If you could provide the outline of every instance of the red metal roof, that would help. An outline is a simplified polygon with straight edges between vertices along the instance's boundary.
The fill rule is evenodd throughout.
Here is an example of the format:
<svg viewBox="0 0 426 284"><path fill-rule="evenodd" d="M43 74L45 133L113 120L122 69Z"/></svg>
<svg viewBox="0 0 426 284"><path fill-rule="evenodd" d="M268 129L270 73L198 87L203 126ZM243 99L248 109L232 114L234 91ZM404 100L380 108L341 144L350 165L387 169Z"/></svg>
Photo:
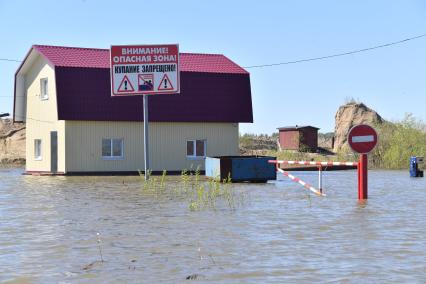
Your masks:
<svg viewBox="0 0 426 284"><path fill-rule="evenodd" d="M157 122L253 122L250 80L250 74L223 55L182 53L180 57L181 71L181 90L179 95L156 95L150 96L150 121ZM123 121L143 121L143 105L141 96L129 96L117 98L111 98L109 50L105 49L98 49L35 45L28 54L34 49L54 65L55 71L58 116L59 120ZM15 75L15 85L17 75L22 65ZM15 89L15 99L17 94Z"/></svg>
<svg viewBox="0 0 426 284"><path fill-rule="evenodd" d="M194 72L224 73L248 74L248 72L225 56L220 54L206 54L184 53L180 53L180 67L181 71Z"/></svg>
<svg viewBox="0 0 426 284"><path fill-rule="evenodd" d="M109 49L84 48L40 45L33 45L33 48L41 54L54 66L65 67L101 68L110 68L110 62ZM187 72L227 73L230 74L248 74L248 72L225 56L220 54L207 54L185 53L180 53L180 71Z"/></svg>

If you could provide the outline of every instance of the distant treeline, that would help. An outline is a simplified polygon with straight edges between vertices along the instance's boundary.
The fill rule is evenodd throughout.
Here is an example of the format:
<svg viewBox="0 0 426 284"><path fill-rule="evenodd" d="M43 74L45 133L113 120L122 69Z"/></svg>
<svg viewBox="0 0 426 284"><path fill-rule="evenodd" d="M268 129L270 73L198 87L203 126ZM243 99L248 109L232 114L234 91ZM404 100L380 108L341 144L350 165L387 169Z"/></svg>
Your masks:
<svg viewBox="0 0 426 284"><path fill-rule="evenodd" d="M277 151L277 145L278 133L273 133L272 135L264 134L246 134L240 135L239 140L239 146L241 154L252 155L261 155L267 153L265 152L270 150Z"/></svg>
<svg viewBox="0 0 426 284"><path fill-rule="evenodd" d="M411 156L426 156L426 124L422 121L416 118L411 114L407 114L403 120L390 123L386 122L380 125L376 125L375 127L378 131L378 145L369 156L369 159L372 167L387 169L407 169L409 166L409 160Z"/></svg>

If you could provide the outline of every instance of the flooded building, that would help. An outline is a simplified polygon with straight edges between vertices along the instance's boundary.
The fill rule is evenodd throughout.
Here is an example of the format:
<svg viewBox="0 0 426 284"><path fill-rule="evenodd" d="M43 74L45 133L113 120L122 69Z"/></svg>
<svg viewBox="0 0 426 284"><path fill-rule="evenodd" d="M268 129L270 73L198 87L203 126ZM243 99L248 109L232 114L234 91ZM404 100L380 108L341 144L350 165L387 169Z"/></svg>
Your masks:
<svg viewBox="0 0 426 284"><path fill-rule="evenodd" d="M278 128L279 132L279 143L282 150L292 150L301 151L316 152L318 145L318 132L319 128L307 125L308 126L299 126L297 125L295 126L282 127Z"/></svg>
<svg viewBox="0 0 426 284"><path fill-rule="evenodd" d="M143 96L111 97L109 49L101 49L33 45L15 75L14 110L14 120L25 122L27 126L26 147L26 171L30 173L39 172L68 174L78 173L133 172L144 168L143 145ZM173 95L152 95L149 99L150 154L151 170L156 171L179 171L186 169L204 168L204 160L205 156L228 155L238 155L239 122L253 122L251 94L249 73L223 55L217 54L204 54L180 53L181 93Z"/></svg>

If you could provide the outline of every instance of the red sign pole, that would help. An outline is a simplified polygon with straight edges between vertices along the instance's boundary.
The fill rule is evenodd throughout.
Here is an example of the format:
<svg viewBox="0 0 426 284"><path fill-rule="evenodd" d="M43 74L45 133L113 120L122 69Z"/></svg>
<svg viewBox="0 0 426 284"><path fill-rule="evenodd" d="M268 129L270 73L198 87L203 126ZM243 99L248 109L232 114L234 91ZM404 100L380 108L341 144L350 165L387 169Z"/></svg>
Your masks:
<svg viewBox="0 0 426 284"><path fill-rule="evenodd" d="M348 142L350 147L356 152L360 154L359 158L358 167L358 199L361 200L368 199L368 159L367 154L374 149L377 144L377 132L370 126L364 124L360 124L355 126L350 129L348 136Z"/></svg>
<svg viewBox="0 0 426 284"><path fill-rule="evenodd" d="M359 158L358 169L358 199L361 200L368 199L368 159L367 154L361 154Z"/></svg>

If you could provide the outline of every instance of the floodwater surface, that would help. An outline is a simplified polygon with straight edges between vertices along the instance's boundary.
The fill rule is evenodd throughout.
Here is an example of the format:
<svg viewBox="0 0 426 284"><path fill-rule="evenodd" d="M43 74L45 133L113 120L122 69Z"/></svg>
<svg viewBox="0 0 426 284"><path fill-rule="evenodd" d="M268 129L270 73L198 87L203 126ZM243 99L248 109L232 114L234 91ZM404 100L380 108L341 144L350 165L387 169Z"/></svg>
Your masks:
<svg viewBox="0 0 426 284"><path fill-rule="evenodd" d="M369 201L361 204L357 200L356 171L326 172L322 178L327 197L318 197L284 177L266 184L236 184L231 187L244 200L234 209L219 201L217 207L191 211L187 200L169 195L156 196L145 192L139 177L58 177L24 176L21 169L2 169L0 173L0 282L21 283L179 283L188 281L224 283L426 283L426 178L410 179L407 171L369 171ZM302 179L315 185L317 176L315 172L293 173ZM166 188L177 182L180 177L169 177L166 182Z"/></svg>

